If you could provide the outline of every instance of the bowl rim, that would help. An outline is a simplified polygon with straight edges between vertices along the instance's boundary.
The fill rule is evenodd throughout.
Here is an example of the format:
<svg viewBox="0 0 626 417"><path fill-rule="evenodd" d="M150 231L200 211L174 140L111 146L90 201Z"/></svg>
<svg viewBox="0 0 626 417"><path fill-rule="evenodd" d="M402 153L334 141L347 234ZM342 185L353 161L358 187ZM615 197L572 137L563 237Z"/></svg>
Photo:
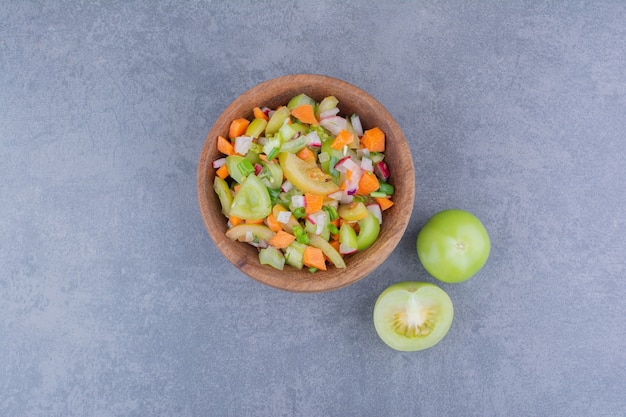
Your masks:
<svg viewBox="0 0 626 417"><path fill-rule="evenodd" d="M304 73L275 77L259 83L240 94L229 104L215 120L204 141L198 163L197 180L197 195L201 214L206 230L219 250L229 262L242 272L258 282L274 288L291 292L324 292L340 289L359 281L369 275L383 263L399 243L407 227L412 214L415 189L414 168L412 156L408 143L398 123L383 105L366 91L348 82L325 75ZM219 134L224 135L224 127L237 117L251 117L252 107L248 105L250 98L272 90L272 101L284 105L288 99L302 92L314 95L311 91L317 89L331 93L339 98L339 106L343 114L342 102L349 102L353 108L374 108L385 125L381 128L388 138L393 138L393 147L397 149L395 153L403 155L402 173L404 185L400 196L394 194L395 205L388 210L394 214L392 229L382 224L381 231L387 238L383 243L380 238L366 251L375 250L378 256L368 257L366 263L363 256L359 262L358 253L347 261L348 269L337 269L331 265L327 271L322 271L312 274L304 269L300 270L291 268L280 271L259 263L257 255L253 256L255 248L240 242L233 242L225 236L226 222L223 215L214 216L216 198L213 188L214 172L211 157L215 152L215 139ZM391 164L393 178L395 164ZM402 207L402 211L394 210L395 207ZM293 85L300 85L296 91ZM266 104L258 103L260 107Z"/></svg>

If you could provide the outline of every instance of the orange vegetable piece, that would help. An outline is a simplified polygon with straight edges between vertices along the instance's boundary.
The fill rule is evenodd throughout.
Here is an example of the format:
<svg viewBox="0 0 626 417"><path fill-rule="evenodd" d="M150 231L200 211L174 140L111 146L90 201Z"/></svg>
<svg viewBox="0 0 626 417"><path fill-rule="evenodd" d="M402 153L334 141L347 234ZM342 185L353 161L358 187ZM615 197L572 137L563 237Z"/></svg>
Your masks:
<svg viewBox="0 0 626 417"><path fill-rule="evenodd" d="M353 134L345 129L342 129L337 135L331 144L331 148L336 150L340 150L345 146L351 144L353 140Z"/></svg>
<svg viewBox="0 0 626 417"><path fill-rule="evenodd" d="M318 123L314 113L313 107L309 104L303 104L291 110L291 115L295 117L302 122L308 124L312 124L317 125Z"/></svg>
<svg viewBox="0 0 626 417"><path fill-rule="evenodd" d="M229 130L229 139L233 139L244 134L247 128L250 123L250 121L244 118L239 118L232 121Z"/></svg>
<svg viewBox="0 0 626 417"><path fill-rule="evenodd" d="M320 270L325 270L327 269L323 252L321 249L310 246L307 246L304 251L303 258L303 264L309 267L316 268Z"/></svg>
<svg viewBox="0 0 626 417"><path fill-rule="evenodd" d="M389 208L394 205L394 202L388 198L378 197L373 199L375 200L375 202L380 206L383 211Z"/></svg>
<svg viewBox="0 0 626 417"><path fill-rule="evenodd" d="M324 196L316 194L310 193L305 193L305 214L308 215L317 211L322 210L324 200Z"/></svg>
<svg viewBox="0 0 626 417"><path fill-rule="evenodd" d="M254 107L253 112L254 117L256 118L263 119L267 121L269 121L269 117L262 111L260 107Z"/></svg>
<svg viewBox="0 0 626 417"><path fill-rule="evenodd" d="M373 192L379 189L380 185L376 175L366 170L361 177L358 184L357 194L364 195L368 195Z"/></svg>
<svg viewBox="0 0 626 417"><path fill-rule="evenodd" d="M225 155L231 155L235 154L234 147L230 141L222 136L218 136L217 141L217 145L218 151Z"/></svg>
<svg viewBox="0 0 626 417"><path fill-rule="evenodd" d="M228 177L229 176L229 172L227 167L226 165L222 165L221 167L216 170L216 175L221 178L224 179Z"/></svg>
<svg viewBox="0 0 626 417"><path fill-rule="evenodd" d="M336 239L329 241L329 244L335 249L336 249L338 253L340 248L340 243L338 239Z"/></svg>
<svg viewBox="0 0 626 417"><path fill-rule="evenodd" d="M315 154L308 148L306 147L296 153L296 156L305 161L308 161L315 160Z"/></svg>
<svg viewBox="0 0 626 417"><path fill-rule="evenodd" d="M263 224L263 219L251 220L247 220L246 218L245 223L248 224Z"/></svg>
<svg viewBox="0 0 626 417"><path fill-rule="evenodd" d="M276 248L281 249L285 248L288 246L297 238L293 235L284 231L280 230L267 242Z"/></svg>
<svg viewBox="0 0 626 417"><path fill-rule="evenodd" d="M282 230L282 226L281 225L276 219L273 213L270 213L265 219L266 224L272 231L277 232Z"/></svg>
<svg viewBox="0 0 626 417"><path fill-rule="evenodd" d="M365 131L361 139L361 145L367 149L372 152L385 152L385 136L384 132L377 127Z"/></svg>
<svg viewBox="0 0 626 417"><path fill-rule="evenodd" d="M243 221L244 220L240 218L232 215L229 218L229 220L232 226L235 226L242 223Z"/></svg>

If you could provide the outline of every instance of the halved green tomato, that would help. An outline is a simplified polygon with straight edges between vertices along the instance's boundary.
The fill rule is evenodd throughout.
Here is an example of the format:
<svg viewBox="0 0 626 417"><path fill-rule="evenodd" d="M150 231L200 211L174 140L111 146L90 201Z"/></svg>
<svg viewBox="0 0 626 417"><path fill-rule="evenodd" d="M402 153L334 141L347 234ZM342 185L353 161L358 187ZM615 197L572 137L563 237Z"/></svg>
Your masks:
<svg viewBox="0 0 626 417"><path fill-rule="evenodd" d="M240 189L236 193L230 208L230 214L245 220L258 220L263 219L269 215L272 209L271 201L269 193L266 187L260 179L255 175L250 175L242 181Z"/></svg>
<svg viewBox="0 0 626 417"><path fill-rule="evenodd" d="M391 348L401 351L415 351L430 348L442 340L449 330L453 321L454 311L452 302L447 293L437 286L429 283L419 282L400 282L389 287L380 294L374 306L373 318L376 331L381 339Z"/></svg>
<svg viewBox="0 0 626 417"><path fill-rule="evenodd" d="M286 152L281 152L278 157L281 166L283 170L283 175L297 188L304 192L308 192L320 195L327 195L338 190L339 186L333 182L332 177L321 170L314 162L310 163L303 160L292 153Z"/></svg>

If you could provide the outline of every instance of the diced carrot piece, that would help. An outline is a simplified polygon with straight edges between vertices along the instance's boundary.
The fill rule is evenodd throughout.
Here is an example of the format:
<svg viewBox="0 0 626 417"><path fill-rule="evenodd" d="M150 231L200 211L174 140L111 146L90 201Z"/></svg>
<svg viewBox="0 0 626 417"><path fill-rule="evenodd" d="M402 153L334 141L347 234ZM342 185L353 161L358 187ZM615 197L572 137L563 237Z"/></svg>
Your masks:
<svg viewBox="0 0 626 417"><path fill-rule="evenodd" d="M265 218L265 222L270 229L271 230L275 232L281 231L282 230L282 226L281 225L276 219L273 213L271 213Z"/></svg>
<svg viewBox="0 0 626 417"><path fill-rule="evenodd" d="M317 126L318 122L315 116L313 107L309 104L303 104L291 110L291 115L292 115L302 122L308 124L313 124Z"/></svg>
<svg viewBox="0 0 626 417"><path fill-rule="evenodd" d="M294 235L291 234L281 230L280 229L268 242L270 245L280 249L286 248L288 246L296 239Z"/></svg>
<svg viewBox="0 0 626 417"><path fill-rule="evenodd" d="M361 139L361 145L367 149L372 152L385 152L385 136L384 132L377 127L365 131Z"/></svg>
<svg viewBox="0 0 626 417"><path fill-rule="evenodd" d="M346 129L342 129L337 135L331 144L331 148L337 150L341 150L345 146L351 144L353 140L353 134Z"/></svg>
<svg viewBox="0 0 626 417"><path fill-rule="evenodd" d="M303 264L309 267L316 268L320 270L325 270L327 269L323 252L321 249L310 246L307 246L304 251L303 258Z"/></svg>
<svg viewBox="0 0 626 417"><path fill-rule="evenodd" d="M307 147L303 148L303 149L296 153L296 157L297 156L301 159L307 161L315 160L315 154Z"/></svg>
<svg viewBox="0 0 626 417"><path fill-rule="evenodd" d="M329 241L329 243L338 253L340 248L340 243L338 239L334 239L334 240Z"/></svg>
<svg viewBox="0 0 626 417"><path fill-rule="evenodd" d="M251 220L246 219L245 222L247 224L263 224L263 219Z"/></svg>
<svg viewBox="0 0 626 417"><path fill-rule="evenodd" d="M238 192L241 187L241 184L236 184L237 185L234 185L233 190L236 194Z"/></svg>
<svg viewBox="0 0 626 417"><path fill-rule="evenodd" d="M375 174L368 171L365 171L361 177L358 184L357 194L364 195L368 195L372 192L376 191L380 186L379 182Z"/></svg>
<svg viewBox="0 0 626 417"><path fill-rule="evenodd" d="M232 215L229 218L229 220L232 226L235 226L242 223L243 221L244 220L240 218Z"/></svg>
<svg viewBox="0 0 626 417"><path fill-rule="evenodd" d="M322 210L324 200L324 196L316 194L310 193L305 193L305 214L308 215L317 211Z"/></svg>
<svg viewBox="0 0 626 417"><path fill-rule="evenodd" d="M267 121L269 121L269 117L262 111L260 107L254 107L253 112L254 117L257 118L263 119Z"/></svg>
<svg viewBox="0 0 626 417"><path fill-rule="evenodd" d="M222 165L221 167L216 170L216 175L221 178L224 179L228 177L229 176L229 172L227 166L228 165Z"/></svg>
<svg viewBox="0 0 626 417"><path fill-rule="evenodd" d="M244 118L239 118L232 121L229 130L229 139L233 139L244 134L247 128L250 123L250 121Z"/></svg>
<svg viewBox="0 0 626 417"><path fill-rule="evenodd" d="M388 198L380 197L376 197L378 198L374 198L375 202L380 206L383 211L389 208L394 205L394 202Z"/></svg>
<svg viewBox="0 0 626 417"><path fill-rule="evenodd" d="M217 145L218 151L225 155L231 155L235 154L234 147L230 141L222 136L218 136L217 141Z"/></svg>

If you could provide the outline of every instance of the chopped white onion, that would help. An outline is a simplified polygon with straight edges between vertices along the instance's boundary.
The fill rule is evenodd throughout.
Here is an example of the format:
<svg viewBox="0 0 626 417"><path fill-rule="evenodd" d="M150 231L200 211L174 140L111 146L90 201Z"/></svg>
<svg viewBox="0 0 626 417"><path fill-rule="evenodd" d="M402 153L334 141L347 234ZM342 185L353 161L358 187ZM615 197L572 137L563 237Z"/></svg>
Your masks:
<svg viewBox="0 0 626 417"><path fill-rule="evenodd" d="M248 152L250 148L253 141L253 137L249 136L240 136L236 138L235 139L234 149L236 153L242 155L246 155Z"/></svg>
<svg viewBox="0 0 626 417"><path fill-rule="evenodd" d="M287 192L293 189L293 184L287 180L285 180L281 186L281 189L283 192Z"/></svg>
<svg viewBox="0 0 626 417"><path fill-rule="evenodd" d="M373 170L373 165L371 159L367 158L368 157L364 157L361 159L361 163L360 166L362 170L372 172Z"/></svg>
<svg viewBox="0 0 626 417"><path fill-rule="evenodd" d="M282 211L277 214L276 219L279 223L286 224L288 223L291 217L291 212L289 211Z"/></svg>
<svg viewBox="0 0 626 417"><path fill-rule="evenodd" d="M295 208L305 207L305 202L306 204L305 197L301 195L295 195L291 197L291 203L294 209Z"/></svg>
<svg viewBox="0 0 626 417"><path fill-rule="evenodd" d="M350 118L351 123L353 128L358 136L363 136L364 132L360 120L359 116L357 114L353 114Z"/></svg>

